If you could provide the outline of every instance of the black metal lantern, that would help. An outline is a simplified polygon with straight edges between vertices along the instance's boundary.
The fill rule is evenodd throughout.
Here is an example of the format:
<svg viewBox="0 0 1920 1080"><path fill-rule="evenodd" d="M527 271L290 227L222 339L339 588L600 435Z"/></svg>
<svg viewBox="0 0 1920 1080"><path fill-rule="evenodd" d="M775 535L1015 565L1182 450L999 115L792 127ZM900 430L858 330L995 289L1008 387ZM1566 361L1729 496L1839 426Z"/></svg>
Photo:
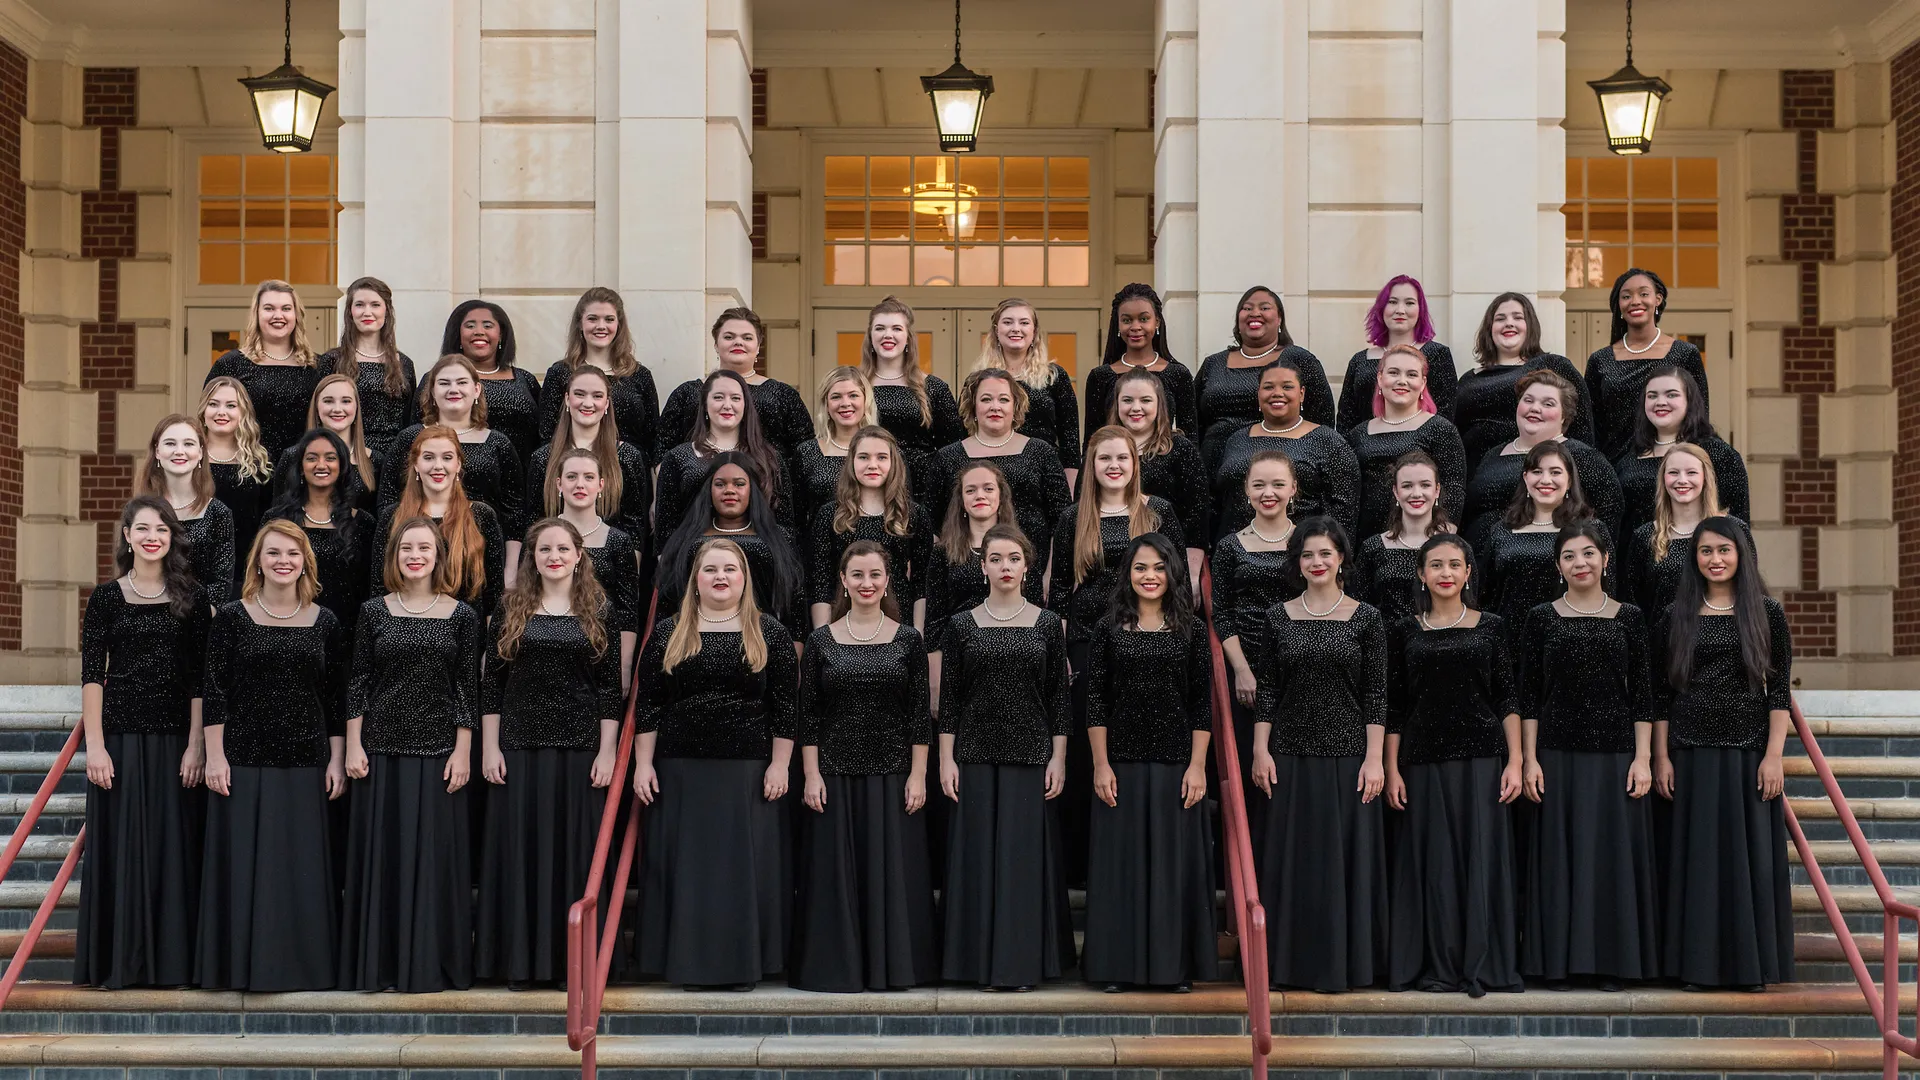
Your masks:
<svg viewBox="0 0 1920 1080"><path fill-rule="evenodd" d="M267 148L282 153L300 153L310 150L324 100L335 88L308 76L291 64L291 0L285 0L285 48L283 64L268 74L238 80L250 92L263 143Z"/></svg>
<svg viewBox="0 0 1920 1080"><path fill-rule="evenodd" d="M1627 156L1644 154L1650 150L1661 104L1672 88L1662 78L1641 74L1632 64L1632 0L1627 0L1626 65L1606 78L1587 83L1597 95L1607 135L1609 148L1614 154Z"/></svg>
<svg viewBox="0 0 1920 1080"><path fill-rule="evenodd" d="M960 0L955 0L955 39L954 62L948 69L936 75L921 77L923 91L929 95L934 110L941 152L946 153L974 152L985 100L994 91L993 77L978 74L965 67L960 59Z"/></svg>

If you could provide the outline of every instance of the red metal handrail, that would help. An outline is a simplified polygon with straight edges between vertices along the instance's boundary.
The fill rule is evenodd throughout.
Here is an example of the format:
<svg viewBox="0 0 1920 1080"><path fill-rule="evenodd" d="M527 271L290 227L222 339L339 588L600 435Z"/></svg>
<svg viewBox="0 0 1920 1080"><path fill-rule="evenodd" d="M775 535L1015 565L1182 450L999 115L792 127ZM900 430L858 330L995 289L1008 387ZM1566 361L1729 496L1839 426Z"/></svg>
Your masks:
<svg viewBox="0 0 1920 1080"><path fill-rule="evenodd" d="M1228 678L1221 640L1214 626L1211 598L1210 564L1202 562L1200 600L1205 614L1212 657L1213 741L1221 789L1222 830L1230 896L1237 925L1242 974L1247 996L1248 1031L1252 1041L1252 1080L1266 1080L1272 1033L1266 918L1258 893L1258 882L1250 840L1244 786L1232 716L1231 683Z"/></svg>
<svg viewBox="0 0 1920 1080"><path fill-rule="evenodd" d="M1800 740L1868 876L1883 911L1883 980L1877 987L1789 802L1783 799L1786 823L1800 858L1869 1009L1883 1036L1883 1080L1897 1080L1900 1054L1920 1058L1920 1041L1899 1032L1899 928L1901 918L1920 921L1920 909L1897 899L1796 700L1791 703L1791 717Z"/></svg>
<svg viewBox="0 0 1920 1080"><path fill-rule="evenodd" d="M637 670L632 673L617 745L616 760L583 896L569 907L567 933L567 1006L566 1029L569 1047L582 1053L582 1080L595 1080L597 1069L597 1032L628 880L638 844L640 805L638 798L631 799L603 927L598 916L600 888L626 786L634 739L634 714L641 680ZM636 663L644 653L652 633L659 597L656 590L651 597L645 623L635 655Z"/></svg>
<svg viewBox="0 0 1920 1080"><path fill-rule="evenodd" d="M77 834L57 874L25 934L19 943L4 975L0 980L0 1010L4 1008L7 999L20 978L77 865L86 837L84 824ZM83 723L76 723L30 805L22 817L0 859L0 882L4 880L24 846L47 803L53 795L80 745L84 729Z"/></svg>

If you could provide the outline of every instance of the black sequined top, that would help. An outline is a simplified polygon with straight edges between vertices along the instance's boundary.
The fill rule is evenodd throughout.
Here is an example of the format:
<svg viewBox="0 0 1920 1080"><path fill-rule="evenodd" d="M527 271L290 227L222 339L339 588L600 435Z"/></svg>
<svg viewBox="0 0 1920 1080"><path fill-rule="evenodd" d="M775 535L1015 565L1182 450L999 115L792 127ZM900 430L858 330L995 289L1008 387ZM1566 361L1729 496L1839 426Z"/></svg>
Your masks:
<svg viewBox="0 0 1920 1080"><path fill-rule="evenodd" d="M341 464L339 482L347 485L352 505L371 514L377 513L379 504L376 494L367 486L356 463L349 461ZM294 447L288 447L279 456L274 466L270 491L283 492L293 483L297 482L293 478L301 473L304 464L294 459ZM385 471L385 457L369 446L366 453L376 483L380 483ZM240 529L236 513L236 530Z"/></svg>
<svg viewBox="0 0 1920 1080"><path fill-rule="evenodd" d="M1264 641L1266 612L1270 607L1291 597L1288 553L1284 547L1271 550L1248 550L1236 532L1222 538L1214 545L1210 565L1211 597L1214 627L1223 642L1239 636L1244 654L1253 665L1253 651Z"/></svg>
<svg viewBox="0 0 1920 1080"><path fill-rule="evenodd" d="M481 620L472 607L458 601L447 618L405 616L391 613L383 597L364 603L356 631L352 673L347 696L346 717L362 717L361 744L366 753L418 757L445 755L454 749L456 728L475 729L480 711L479 680Z"/></svg>
<svg viewBox="0 0 1920 1080"><path fill-rule="evenodd" d="M253 481L242 474L238 463L209 462L214 482L216 499L226 506L233 518L232 556L235 581L239 579L247 556L266 512L272 503L274 490L272 478Z"/></svg>
<svg viewBox="0 0 1920 1080"><path fill-rule="evenodd" d="M216 498L209 501L199 517L181 519L182 531L195 580L207 591L209 603L217 608L239 592L235 583L244 576L246 559L251 551L236 551L234 518L226 505Z"/></svg>
<svg viewBox="0 0 1920 1080"><path fill-rule="evenodd" d="M1507 758L1508 748L1504 728L1505 717L1518 711L1503 621L1494 613L1482 613L1477 625L1425 630L1413 619L1394 625L1389 631L1388 731L1403 737L1397 758L1401 766L1477 757Z"/></svg>
<svg viewBox="0 0 1920 1080"><path fill-rule="evenodd" d="M1026 386L1029 400L1025 421L1018 429L1021 434L1047 442L1055 448L1065 468L1076 469L1080 468L1082 449L1079 406L1072 378L1059 364L1052 364L1050 380L1046 389L1037 391Z"/></svg>
<svg viewBox="0 0 1920 1080"><path fill-rule="evenodd" d="M800 442L793 456L791 481L795 498L795 516L798 521L811 523L821 507L834 505L838 482L846 467L847 455L843 453L830 456L821 453L816 438ZM908 478L910 487L916 479L909 471Z"/></svg>
<svg viewBox="0 0 1920 1080"><path fill-rule="evenodd" d="M640 633L649 598L636 556L639 549L632 537L624 531L609 525L593 539L602 541L599 546L587 546L586 552L594 567L596 576L612 605L610 633L627 632Z"/></svg>
<svg viewBox="0 0 1920 1080"><path fill-rule="evenodd" d="M1195 399L1203 458L1211 467L1219 461L1224 439L1235 430L1251 426L1261 417L1257 396L1261 374L1267 364L1283 356L1295 362L1300 369L1305 396L1300 413L1310 422L1328 427L1336 423L1336 404L1322 365L1313 353L1297 345L1290 345L1252 367L1229 367L1227 350L1207 356L1195 378Z"/></svg>
<svg viewBox="0 0 1920 1080"><path fill-rule="evenodd" d="M224 354L213 362L202 383L224 376L234 378L245 388L261 433L261 441L271 460L300 437L307 430L306 419L313 394L322 375L317 366L257 363L236 349Z"/></svg>
<svg viewBox="0 0 1920 1080"><path fill-rule="evenodd" d="M632 444L641 451L643 460L651 464L653 451L657 441L657 429L660 407L653 373L643 365L639 365L634 373L624 376L606 375L610 386L611 411L620 442ZM538 429L549 440L563 414L567 385L574 371L564 359L550 365L541 384Z"/></svg>
<svg viewBox="0 0 1920 1080"><path fill-rule="evenodd" d="M653 520L653 535L657 544L664 544L681 523L697 499L706 495L702 483L710 464L689 442L683 442L670 449L658 462ZM775 457L780 471L773 491L758 493L772 500L777 522L791 533L795 527L793 515L795 507L785 454Z"/></svg>
<svg viewBox="0 0 1920 1080"><path fill-rule="evenodd" d="M355 631L361 604L367 599L376 521L364 511L352 510L351 528L343 529L338 519L332 526L316 526L301 520L296 520L307 536L314 553L318 578L321 589L316 601L332 612L341 625L343 632L350 635Z"/></svg>
<svg viewBox="0 0 1920 1080"><path fill-rule="evenodd" d="M1550 603L1543 603L1528 613L1521 635L1516 707L1524 718L1538 720L1537 746L1544 749L1601 753L1632 753L1636 750L1635 725L1653 720L1649 681L1648 630L1640 608L1622 603L1613 618L1564 616Z"/></svg>
<svg viewBox="0 0 1920 1080"><path fill-rule="evenodd" d="M1635 604L1653 620L1657 620L1673 602L1681 578L1695 563L1693 535L1672 537L1669 541L1665 556L1657 561L1653 556L1653 523L1647 522L1626 539L1614 563L1619 567L1619 596Z"/></svg>
<svg viewBox="0 0 1920 1080"><path fill-rule="evenodd" d="M818 628L808 637L801 666L799 744L818 747L819 771L826 775L876 775L909 773L914 745L931 746L932 732L929 698L927 651L922 637L909 625L898 625L889 639L868 644L843 644L834 638L831 626Z"/></svg>
<svg viewBox="0 0 1920 1080"><path fill-rule="evenodd" d="M223 753L231 766L287 768L325 767L330 759L329 737L344 737L344 701L353 647L330 612L321 607L311 626L267 626L255 623L241 600L223 604L213 616L208 642L203 711L204 726L223 728Z"/></svg>
<svg viewBox="0 0 1920 1080"><path fill-rule="evenodd" d="M911 503L907 533L899 536L887 530L884 516L859 515L848 532L835 532L832 525L838 507L830 503L816 510L807 547L811 560L811 603L832 604L841 591L839 564L842 552L856 540L877 541L887 552L890 587L906 621L912 623L912 604L922 596L921 578L929 565L934 530L923 508Z"/></svg>
<svg viewBox="0 0 1920 1080"><path fill-rule="evenodd" d="M1349 443L1331 427L1317 427L1296 438L1250 434L1251 425L1225 436L1212 476L1214 541L1247 526L1255 515L1244 489L1254 453L1269 450L1283 451L1291 458L1298 483L1289 517L1298 523L1318 514L1329 514L1354 534L1360 489L1359 464Z"/></svg>
<svg viewBox="0 0 1920 1080"><path fill-rule="evenodd" d="M1106 615L1115 587L1127 579L1127 570L1122 564L1132 539L1130 532L1130 514L1100 515L1099 528L1102 553L1101 562L1077 582L1074 548L1079 506L1070 504L1060 516L1052 540L1051 579L1047 605L1067 622L1069 637L1076 641L1088 639L1096 623ZM1158 531L1171 541L1176 551L1184 550L1185 540L1171 506L1163 499L1148 497L1148 507L1159 517ZM1185 574L1185 565L1167 567L1170 574Z"/></svg>
<svg viewBox="0 0 1920 1080"><path fill-rule="evenodd" d="M1067 736L1071 723L1065 641L1059 616L1040 610L1034 626L978 625L974 612L962 611L948 618L943 645L939 733L955 735L954 758L958 763L1044 765L1051 759L1053 738Z"/></svg>
<svg viewBox="0 0 1920 1080"><path fill-rule="evenodd" d="M940 377L928 375L925 379L925 389L931 414L931 424L923 423L919 404L911 389L903 385L883 384L874 386L875 405L879 424L893 434L900 445L909 470L909 478L926 499L921 471L924 461L942 448L967 437L954 393Z"/></svg>
<svg viewBox="0 0 1920 1080"><path fill-rule="evenodd" d="M472 501L470 505L475 523L484 544L483 563L486 581L478 596L461 596L457 598L469 603L483 619L494 613L504 589L506 540L494 509L484 502ZM372 554L369 560L369 597L377 598L385 595L387 591L384 581L384 555L397 510L397 504L382 509L374 534ZM433 518L436 523L444 526L443 518Z"/></svg>
<svg viewBox="0 0 1920 1080"><path fill-rule="evenodd" d="M487 503L499 514L503 529L516 528L521 517L527 485L522 457L516 454L511 439L499 428L489 428L483 442L461 442L461 486L470 500ZM408 448L384 459L379 480L378 503L382 510L397 504L403 495L408 478ZM415 425L402 431L396 441L398 447L409 448L422 427Z"/></svg>
<svg viewBox="0 0 1920 1080"><path fill-rule="evenodd" d="M1170 400L1159 405L1167 414L1177 431L1186 435L1197 444L1201 436L1196 408L1194 378L1192 371L1179 361L1169 360L1163 370L1151 372L1161 380L1165 394ZM1088 371L1084 391L1086 423L1083 444L1098 429L1109 424L1118 383L1127 372L1123 365L1101 364Z"/></svg>
<svg viewBox="0 0 1920 1080"><path fill-rule="evenodd" d="M1687 341L1669 338L1671 346L1665 357L1640 359L1622 350L1617 353L1611 345L1596 350L1587 361L1584 378L1587 395L1591 400L1595 426L1596 446L1611 460L1629 451L1636 423L1644 408L1644 390L1654 368L1666 364L1674 365L1692 376L1700 389L1700 400L1689 407L1707 410L1709 401L1709 387L1703 358L1697 347Z"/></svg>
<svg viewBox="0 0 1920 1080"><path fill-rule="evenodd" d="M783 459L790 458L799 443L815 437L812 418L802 397L791 385L769 378L748 388L763 434ZM701 391L703 380L689 380L676 387L668 397L655 430L654 455L650 460L658 464L670 450L690 440L695 421L702 408Z"/></svg>
<svg viewBox="0 0 1920 1080"><path fill-rule="evenodd" d="M1167 454L1140 457L1138 464L1144 494L1162 498L1172 505L1175 516L1179 520L1184 541L1188 547L1204 548L1210 538L1211 520L1210 488L1197 446L1183 435L1175 434L1171 448Z"/></svg>
<svg viewBox="0 0 1920 1080"><path fill-rule="evenodd" d="M1379 357L1369 357L1369 349L1361 349L1350 358L1344 376L1337 409L1337 427L1348 432L1356 425L1373 416L1373 399L1377 386ZM1427 388L1440 416L1451 417L1455 407L1459 379L1453 355L1448 347L1434 339L1422 344L1420 348L1427 361Z"/></svg>
<svg viewBox="0 0 1920 1080"><path fill-rule="evenodd" d="M1185 766L1192 760L1192 733L1212 729L1212 658L1204 626L1197 623L1186 633L1167 631L1145 632L1124 628L1105 617L1092 629L1086 674L1086 727L1105 729L1109 762L1143 762Z"/></svg>
<svg viewBox="0 0 1920 1080"><path fill-rule="evenodd" d="M930 546L928 568L922 577L927 605L925 621L927 647L930 652L942 651L944 626L954 614L975 608L989 596L990 588L981 565L979 549L969 549L968 558L958 564L950 560L943 545L936 541ZM1046 566L1044 559L1036 558L1029 567L1024 579L1022 591L1025 599L1036 606L1043 606Z"/></svg>
<svg viewBox="0 0 1920 1080"><path fill-rule="evenodd" d="M1769 671L1762 688L1750 685L1742 654L1735 614L1702 614L1693 646L1692 678L1686 688L1674 688L1667 677L1669 653L1668 619L1658 620L1650 651L1654 692L1654 719L1669 721L1668 742L1675 747L1707 746L1765 751L1770 731L1770 711L1791 709L1792 638L1783 606L1770 595L1763 599L1770 640Z"/></svg>
<svg viewBox="0 0 1920 1080"><path fill-rule="evenodd" d="M771 539L752 532L730 533L723 535L738 544L746 558L746 568L756 601L762 612L781 622L793 639L802 640L811 627L807 583L803 580L789 581L790 593L783 604L774 593L775 559L771 543L779 543L793 550L791 538L783 531ZM686 585L684 580L663 580L655 582L661 595L659 611L664 612L677 611ZM796 555L794 565L804 570Z"/></svg>
<svg viewBox="0 0 1920 1080"><path fill-rule="evenodd" d="M632 443L621 441L616 444L621 483L619 503L607 520L631 535L644 538L648 536L652 498L652 478L643 451ZM549 509L545 479L551 457L551 443L537 448L528 461L521 519L513 534L524 541L525 533L537 521L546 516L558 516L564 509L557 493L553 494L553 506Z"/></svg>
<svg viewBox="0 0 1920 1080"><path fill-rule="evenodd" d="M80 641L82 683L103 686L102 731L107 734L134 733L184 734L189 730L191 700L204 696L205 654L211 615L204 591L197 588L187 617L175 618L167 601L129 603L118 579L100 584L90 593L83 617Z"/></svg>
<svg viewBox="0 0 1920 1080"><path fill-rule="evenodd" d="M502 750L551 748L586 751L599 750L603 722L621 720L624 711L620 685L620 648L616 628L608 625L606 646L597 657L578 619L571 615L553 616L537 611L529 617L513 659L501 659L498 647L505 620L495 618L485 657L486 670L481 689L481 713L499 716L499 743Z"/></svg>
<svg viewBox="0 0 1920 1080"><path fill-rule="evenodd" d="M1622 535L1630 535L1643 524L1651 522L1654 518L1655 500L1664 458L1644 457L1630 451L1613 462L1620 484L1623 503ZM1721 505L1728 513L1745 521L1750 519L1751 507L1748 475L1745 462L1737 450L1720 438L1712 437L1701 442L1712 466Z"/></svg>
<svg viewBox="0 0 1920 1080"><path fill-rule="evenodd" d="M1487 531L1496 525L1523 481L1524 453L1505 454L1497 447L1484 457L1467 484L1462 534L1479 547ZM1566 439L1560 444L1571 454L1583 492L1597 519L1619 536L1622 505L1619 483L1610 463L1593 447L1573 439Z"/></svg>
<svg viewBox="0 0 1920 1080"><path fill-rule="evenodd" d="M1510 633L1520 630L1533 607L1557 599L1566 589L1558 570L1557 530L1513 532L1502 524L1489 528L1476 548L1479 575L1478 594L1482 609L1499 615ZM1521 642L1509 637L1509 658L1518 663Z"/></svg>
<svg viewBox="0 0 1920 1080"><path fill-rule="evenodd" d="M1418 577L1419 557L1417 548L1388 547L1381 533L1365 537L1348 571L1346 586L1348 594L1375 607L1388 625L1417 615L1418 596L1422 587Z"/></svg>
<svg viewBox="0 0 1920 1080"><path fill-rule="evenodd" d="M1386 626L1377 610L1361 602L1347 621L1290 617L1284 604L1276 604L1267 611L1265 637L1271 642L1258 673L1255 721L1272 725L1267 746L1270 754L1315 757L1363 756L1367 749L1367 726L1387 724L1388 648Z"/></svg>
<svg viewBox="0 0 1920 1080"><path fill-rule="evenodd" d="M1469 475L1477 468L1481 458L1515 439L1519 433L1515 420L1518 403L1517 382L1527 373L1547 369L1561 375L1577 388L1583 387L1583 376L1565 356L1544 352L1519 364L1475 368L1460 377L1451 418L1463 441ZM1577 407L1565 425L1566 436L1590 445L1594 444L1592 404L1584 390L1578 394Z"/></svg>
<svg viewBox="0 0 1920 1080"><path fill-rule="evenodd" d="M377 452L387 453L399 431L419 421L417 375L413 361L403 353L398 357L403 374L404 390L399 396L390 395L386 388L385 363L355 357L348 372L341 349L336 348L316 357L316 369L321 379L336 373L351 374L355 381L359 413L367 446Z"/></svg>
<svg viewBox="0 0 1920 1080"><path fill-rule="evenodd" d="M655 626L637 669L636 733L658 732L657 756L678 758L769 759L774 739L794 739L797 721L797 663L792 638L775 619L763 614L760 622L768 659L760 672L750 670L745 659L740 631L702 631L701 649L669 672L663 670L666 649L678 617L669 615Z"/></svg>
<svg viewBox="0 0 1920 1080"><path fill-rule="evenodd" d="M1463 513L1466 478L1464 453L1458 432L1444 416L1434 415L1416 428L1394 429L1376 433L1368 431L1370 421L1363 421L1347 431L1345 438L1355 454L1361 477L1354 536L1371 536L1384 530L1394 502L1394 463L1404 454L1417 449L1426 452L1437 463L1441 505L1452 519Z"/></svg>
<svg viewBox="0 0 1920 1080"><path fill-rule="evenodd" d="M541 431L539 409L540 385L532 372L516 367L511 369L511 377L503 379L480 378L479 383L486 403L488 428L507 435L513 450L512 455L517 462L524 463L536 448L551 437L551 428Z"/></svg>
<svg viewBox="0 0 1920 1080"><path fill-rule="evenodd" d="M1012 501L1017 522L1035 549L1037 560L1050 543L1057 522L1072 500L1058 454L1050 444L1038 439L1028 439L1019 453L979 458L970 454L964 441L952 443L926 459L921 470L925 478L917 497L934 522L945 522L955 480L972 464L980 462L996 465L1005 476Z"/></svg>

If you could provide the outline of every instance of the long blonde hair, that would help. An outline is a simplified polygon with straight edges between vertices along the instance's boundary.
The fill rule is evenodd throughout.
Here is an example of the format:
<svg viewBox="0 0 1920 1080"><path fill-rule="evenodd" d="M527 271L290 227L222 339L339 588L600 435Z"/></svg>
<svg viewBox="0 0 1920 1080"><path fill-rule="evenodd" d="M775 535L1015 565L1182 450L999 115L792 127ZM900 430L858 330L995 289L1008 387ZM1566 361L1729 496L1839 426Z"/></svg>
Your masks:
<svg viewBox="0 0 1920 1080"><path fill-rule="evenodd" d="M485 542L458 474L449 489L447 510L439 526L446 546L447 588L450 593L470 601L479 598L486 585ZM403 489L392 520L403 521L418 516L430 517L424 486L415 467L425 443L438 439L448 440L455 448L457 462L464 471L465 450L453 429L437 423L425 427L415 436L408 450Z"/></svg>
<svg viewBox="0 0 1920 1080"><path fill-rule="evenodd" d="M913 504L906 476L906 466L899 443L887 429L877 426L867 426L858 431L848 445L847 462L841 469L835 492L835 509L831 529L836 533L850 533L861 516L861 488L853 462L863 441L878 440L886 443L891 455L890 469L879 490L884 505L883 518L885 532L897 536L906 536L909 530Z"/></svg>
<svg viewBox="0 0 1920 1080"><path fill-rule="evenodd" d="M206 434L203 424L193 417L175 413L162 418L152 430L147 451L136 472L133 494L151 494L165 499L167 495L165 473L157 461L157 447L162 435L174 425L187 425L200 442L202 457L192 475L194 501L191 508L197 512L205 508L215 496L215 487L206 448Z"/></svg>
<svg viewBox="0 0 1920 1080"><path fill-rule="evenodd" d="M1110 425L1097 430L1087 444L1087 463L1084 468L1076 516L1073 547L1074 581L1076 587L1104 564L1104 551L1101 535L1100 486L1093 472L1092 460L1102 443L1117 440L1126 444L1131 456L1133 469L1123 493L1128 509L1129 539L1159 530L1160 516L1149 504L1143 492L1140 471L1140 452L1125 427Z"/></svg>
<svg viewBox="0 0 1920 1080"><path fill-rule="evenodd" d="M670 672L682 662L700 652L702 643L700 624L698 586L700 566L706 554L711 550L728 551L737 559L742 573L743 583L738 616L744 656L750 670L757 673L765 668L768 658L767 645L760 626L760 615L745 554L735 541L723 537L705 540L695 551L675 624L666 646L662 666L663 672Z"/></svg>
<svg viewBox="0 0 1920 1080"><path fill-rule="evenodd" d="M602 412L591 447L587 448L598 462L604 486L597 502L597 512L604 517L610 516L620 504L623 485L623 475L619 459L619 438L612 407L612 380L607 372L591 364L583 362L572 370L563 389L569 392L575 383L586 378L600 378L607 391L607 408ZM552 515L559 513L559 498L556 488L568 450L575 449L572 440L573 413L566 405L564 396L557 424L549 445L549 455L543 479L544 488L543 503L545 513Z"/></svg>
<svg viewBox="0 0 1920 1080"><path fill-rule="evenodd" d="M1656 479L1653 525L1651 543L1653 557L1656 562L1666 559L1673 538L1674 504L1664 482L1665 463L1676 453L1685 453L1695 458L1702 466L1703 480L1701 495L1701 520L1728 513L1720 503L1715 469L1706 451L1699 444L1680 442L1670 447L1666 455L1660 459Z"/></svg>
<svg viewBox="0 0 1920 1080"><path fill-rule="evenodd" d="M917 336L914 329L915 316L912 307L889 294L871 308L863 332L860 370L871 381L877 376L878 356L873 348L871 331L873 320L881 314L898 314L904 316L906 323L906 338L903 355L903 374L907 387L913 394L920 408L922 426L930 428L933 422L930 401L925 385L926 376L919 364Z"/></svg>
<svg viewBox="0 0 1920 1080"><path fill-rule="evenodd" d="M306 423L308 430L324 427L319 417L318 406L322 393L330 386L345 383L353 392L355 406L354 416L347 434L344 438L353 456L353 462L366 490L375 490L376 482L371 456L365 445L362 404L356 380L348 375L336 373L323 378L315 388L310 400Z"/></svg>
<svg viewBox="0 0 1920 1080"><path fill-rule="evenodd" d="M307 339L305 324L305 311L303 303L292 285L282 280L270 279L261 282L256 288L240 341L240 352L256 363L265 362L264 341L259 322L259 306L261 297L268 293L285 293L293 298L294 318L289 341L294 366L311 367L315 366L315 356Z"/></svg>
<svg viewBox="0 0 1920 1080"><path fill-rule="evenodd" d="M1052 363L1047 350L1047 339L1042 330L1038 312L1030 302L1020 298L1009 298L1000 302L993 312L980 354L971 369L1002 368L1010 371L1032 391L1047 390L1052 378ZM999 318L1013 308L1026 308L1033 317L1032 342L1026 352L1023 364L1017 367L1009 361L998 339L997 327Z"/></svg>
<svg viewBox="0 0 1920 1080"><path fill-rule="evenodd" d="M827 406L828 397L839 384L846 382L854 383L863 393L866 404L861 426L873 426L879 423L875 396L872 382L862 368L845 365L836 365L821 379L816 394L815 426L818 434L830 436L834 430L834 420Z"/></svg>
<svg viewBox="0 0 1920 1080"><path fill-rule="evenodd" d="M204 429L206 409L215 390L225 388L235 390L239 419L235 426L236 462L241 478L264 483L271 479L274 463L262 440L261 430L248 391L239 380L230 376L216 376L205 383L196 414Z"/></svg>
<svg viewBox="0 0 1920 1080"><path fill-rule="evenodd" d="M501 629L496 650L499 659L512 660L517 655L529 618L543 606L543 586L535 551L540 534L554 528L563 529L574 545L579 556L569 594L570 605L596 659L603 656L608 646L607 628L602 615L608 604L606 593L597 580L592 560L588 555L581 535L572 524L559 517L547 517L536 522L527 532L523 542L515 581L502 600Z"/></svg>
<svg viewBox="0 0 1920 1080"><path fill-rule="evenodd" d="M263 522L248 552L241 593L242 600L255 600L263 590L264 578L259 565L262 550L269 535L274 534L285 536L296 543L303 557L303 567L295 589L296 602L302 606L315 601L321 590L315 556L308 537L302 529L286 519L273 519Z"/></svg>

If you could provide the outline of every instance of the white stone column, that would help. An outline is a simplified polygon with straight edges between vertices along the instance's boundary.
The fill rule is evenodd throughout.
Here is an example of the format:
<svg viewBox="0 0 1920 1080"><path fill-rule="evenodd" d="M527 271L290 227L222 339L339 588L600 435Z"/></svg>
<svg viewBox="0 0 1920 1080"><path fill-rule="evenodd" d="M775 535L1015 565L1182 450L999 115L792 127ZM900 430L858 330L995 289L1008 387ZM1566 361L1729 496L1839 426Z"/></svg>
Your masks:
<svg viewBox="0 0 1920 1080"><path fill-rule="evenodd" d="M1203 355L1198 325L1198 75L1197 68L1198 0L1158 0L1155 31L1156 67L1155 95L1154 286L1162 298L1168 326L1168 343L1174 354L1196 369Z"/></svg>

